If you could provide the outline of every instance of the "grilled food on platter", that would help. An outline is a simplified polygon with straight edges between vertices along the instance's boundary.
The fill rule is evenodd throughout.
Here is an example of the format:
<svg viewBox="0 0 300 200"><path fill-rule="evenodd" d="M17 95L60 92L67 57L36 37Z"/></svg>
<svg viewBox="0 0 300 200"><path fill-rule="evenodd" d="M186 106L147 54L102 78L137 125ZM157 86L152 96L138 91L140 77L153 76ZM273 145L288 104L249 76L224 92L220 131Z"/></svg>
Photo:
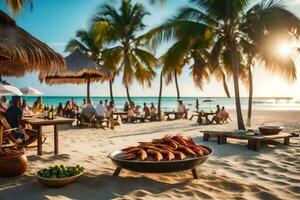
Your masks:
<svg viewBox="0 0 300 200"><path fill-rule="evenodd" d="M170 135L167 135L162 138L158 139L154 139L150 142L141 142L136 146L132 146L122 149L123 155L120 159L129 160L135 160L137 159L141 161L152 160L158 161L165 160L169 161L176 160L183 160L189 157L198 157L207 155L210 152L204 147L195 143L191 137L185 138L180 134L174 136Z"/></svg>

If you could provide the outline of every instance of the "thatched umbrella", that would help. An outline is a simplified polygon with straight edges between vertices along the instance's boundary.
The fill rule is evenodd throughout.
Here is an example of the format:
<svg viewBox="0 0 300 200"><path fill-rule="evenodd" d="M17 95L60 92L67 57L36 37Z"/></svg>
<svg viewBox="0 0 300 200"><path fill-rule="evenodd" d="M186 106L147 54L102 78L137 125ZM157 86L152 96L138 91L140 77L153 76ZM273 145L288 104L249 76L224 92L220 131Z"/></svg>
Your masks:
<svg viewBox="0 0 300 200"><path fill-rule="evenodd" d="M50 72L65 68L65 63L63 58L48 46L39 40L35 38L27 32L21 28L17 26L15 21L10 17L4 13L5 12L0 11L0 76L23 76L27 72L39 70L38 71Z"/></svg>
<svg viewBox="0 0 300 200"><path fill-rule="evenodd" d="M111 79L111 72L106 68L101 66L89 58L79 50L77 49L66 57L65 60L67 64L67 68L65 70L54 73L40 73L40 80L45 82L50 85L57 84L82 84L87 83L87 98L90 99L90 82L97 82Z"/></svg>

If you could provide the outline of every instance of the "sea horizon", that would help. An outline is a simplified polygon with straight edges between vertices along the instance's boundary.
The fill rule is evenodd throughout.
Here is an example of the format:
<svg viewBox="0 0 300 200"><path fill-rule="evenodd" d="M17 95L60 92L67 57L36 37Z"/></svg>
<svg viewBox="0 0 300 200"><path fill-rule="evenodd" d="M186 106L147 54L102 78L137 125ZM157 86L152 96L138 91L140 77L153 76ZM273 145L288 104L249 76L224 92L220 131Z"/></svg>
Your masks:
<svg viewBox="0 0 300 200"><path fill-rule="evenodd" d="M211 110L215 110L216 105L225 106L225 108L230 110L235 109L235 97L202 97L196 96L192 97L188 96L183 96L179 99L182 99L186 107L191 111L196 111L196 99L200 100L199 101L199 110L209 111ZM300 101L291 97L253 97L253 110L300 110ZM77 104L81 105L86 96L42 96L42 100L44 105L52 106L58 106L59 102L64 105L73 97ZM177 97L171 96L163 96L161 99L161 107L163 111L169 111L176 110L177 104ZM132 101L137 105L141 106L145 103L149 106L152 102L157 108L158 100L158 96L131 96ZM122 110L125 102L128 101L127 96L114 96L114 99L117 110ZM92 101L96 105L101 99L102 101L106 100L110 101L110 96L91 96ZM241 97L241 103L242 109L248 109L248 97ZM29 105L33 105L34 101L36 100L37 96L25 96L22 98L26 99ZM204 100L211 100L208 102Z"/></svg>

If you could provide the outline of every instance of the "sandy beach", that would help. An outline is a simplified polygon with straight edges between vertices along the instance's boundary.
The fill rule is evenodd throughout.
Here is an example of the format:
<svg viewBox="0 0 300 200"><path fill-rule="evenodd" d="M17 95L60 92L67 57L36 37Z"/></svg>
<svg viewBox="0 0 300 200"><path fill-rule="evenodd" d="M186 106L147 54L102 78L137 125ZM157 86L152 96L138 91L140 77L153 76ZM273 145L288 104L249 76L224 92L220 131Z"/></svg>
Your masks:
<svg viewBox="0 0 300 200"><path fill-rule="evenodd" d="M215 140L208 142L202 142L201 130L235 130L236 124L232 123L224 125L197 125L195 121L184 120L131 124L123 124L114 130L92 129L82 129L66 126L60 127L59 137L60 145L60 155L53 155L53 134L50 128L45 128L47 139L44 145L44 156L36 156L36 149L29 149L27 153L30 164L29 169L24 175L13 178L0 178L0 199L87 199L290 199L300 199L300 147L299 138L292 138L289 146L284 146L281 140L277 143L263 145L259 152L248 150L245 142L229 139L229 144L223 145L218 145ZM197 180L193 179L190 171L164 174L143 174L123 170L118 178L112 176L115 167L107 156L112 151L130 145L134 145L139 141L149 141L154 138L177 133L181 133L192 136L196 141L212 148L214 152L207 162L197 168L200 178ZM55 164L64 164L68 165L79 164L85 167L86 172L82 178L74 184L58 189L49 188L42 185L34 178L34 171ZM283 125L286 131L298 131L300 127L299 121L300 117L300 111L254 111L253 127L270 124Z"/></svg>

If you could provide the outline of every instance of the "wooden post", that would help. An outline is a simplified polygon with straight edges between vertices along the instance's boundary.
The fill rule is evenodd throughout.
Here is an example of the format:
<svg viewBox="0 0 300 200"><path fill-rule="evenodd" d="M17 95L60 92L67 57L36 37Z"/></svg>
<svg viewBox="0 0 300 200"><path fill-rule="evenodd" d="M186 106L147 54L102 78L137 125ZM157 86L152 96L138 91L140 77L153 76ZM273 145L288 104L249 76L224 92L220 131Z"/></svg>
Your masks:
<svg viewBox="0 0 300 200"><path fill-rule="evenodd" d="M198 179L199 178L197 172L195 168L194 168L190 171L192 171L192 174L194 179Z"/></svg>
<svg viewBox="0 0 300 200"><path fill-rule="evenodd" d="M209 141L209 134L204 132L203 135L203 141Z"/></svg>
<svg viewBox="0 0 300 200"><path fill-rule="evenodd" d="M58 129L57 125L54 125L54 153L57 154L58 154L59 149L58 138Z"/></svg>
<svg viewBox="0 0 300 200"><path fill-rule="evenodd" d="M117 167L113 174L113 176L118 176L120 173L122 169L123 168Z"/></svg>
<svg viewBox="0 0 300 200"><path fill-rule="evenodd" d="M90 99L90 77L88 77L87 80L87 100Z"/></svg>
<svg viewBox="0 0 300 200"><path fill-rule="evenodd" d="M290 137L285 137L284 140L284 145L289 145L290 141Z"/></svg>
<svg viewBox="0 0 300 200"><path fill-rule="evenodd" d="M42 147L42 126L38 126L37 128L38 134L38 144L37 153L38 155L42 155L43 152Z"/></svg>
<svg viewBox="0 0 300 200"><path fill-rule="evenodd" d="M220 135L217 136L218 140L218 144L221 145L222 144L226 144L227 142L227 137L223 135L222 134L221 132Z"/></svg>
<svg viewBox="0 0 300 200"><path fill-rule="evenodd" d="M255 151L259 151L260 147L260 142L262 142L258 139L250 139L249 137L248 142L248 149L254 150Z"/></svg>

